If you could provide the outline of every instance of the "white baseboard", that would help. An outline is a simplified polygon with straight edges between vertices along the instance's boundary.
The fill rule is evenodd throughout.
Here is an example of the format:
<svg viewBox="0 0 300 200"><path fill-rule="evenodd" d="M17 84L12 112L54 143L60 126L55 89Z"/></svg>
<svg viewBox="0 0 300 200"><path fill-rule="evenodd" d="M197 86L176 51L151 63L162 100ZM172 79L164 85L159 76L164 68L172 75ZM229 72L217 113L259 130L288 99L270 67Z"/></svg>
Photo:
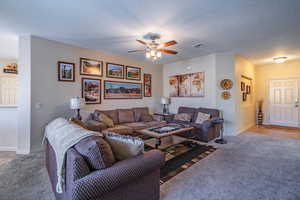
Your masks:
<svg viewBox="0 0 300 200"><path fill-rule="evenodd" d="M17 148L16 150L16 147L10 147L0 146L0 151L9 151L16 152Z"/></svg>

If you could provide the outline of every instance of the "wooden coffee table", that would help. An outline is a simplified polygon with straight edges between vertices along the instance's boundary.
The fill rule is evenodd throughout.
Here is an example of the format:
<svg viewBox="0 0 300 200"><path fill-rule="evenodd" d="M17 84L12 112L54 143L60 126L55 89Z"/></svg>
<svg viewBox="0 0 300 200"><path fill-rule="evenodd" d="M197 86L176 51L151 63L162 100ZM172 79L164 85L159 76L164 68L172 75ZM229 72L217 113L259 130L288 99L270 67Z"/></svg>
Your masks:
<svg viewBox="0 0 300 200"><path fill-rule="evenodd" d="M144 129L137 131L138 133L149 136L154 137L145 141L145 144L157 149L164 149L169 147L180 143L187 140L186 138L175 135L175 134L182 133L186 132L188 134L191 130L195 129L192 127L185 127L172 131L164 133L158 133L150 130L151 128Z"/></svg>

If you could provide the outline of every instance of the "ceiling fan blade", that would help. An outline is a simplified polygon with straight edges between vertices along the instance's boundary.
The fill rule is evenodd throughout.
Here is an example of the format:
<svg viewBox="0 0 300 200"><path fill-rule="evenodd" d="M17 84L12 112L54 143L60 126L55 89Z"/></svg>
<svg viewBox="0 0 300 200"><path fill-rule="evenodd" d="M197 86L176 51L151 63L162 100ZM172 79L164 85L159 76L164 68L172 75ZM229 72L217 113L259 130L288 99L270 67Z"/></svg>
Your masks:
<svg viewBox="0 0 300 200"><path fill-rule="evenodd" d="M165 49L159 49L160 52L171 54L175 54L174 55L178 53L179 52L171 50Z"/></svg>
<svg viewBox="0 0 300 200"><path fill-rule="evenodd" d="M174 40L167 42L160 45L160 48L171 46L176 44L178 43Z"/></svg>
<svg viewBox="0 0 300 200"><path fill-rule="evenodd" d="M147 46L148 44L145 42L141 40L135 40L138 42L142 44Z"/></svg>
<svg viewBox="0 0 300 200"><path fill-rule="evenodd" d="M128 53L140 52L144 52L146 50L128 50Z"/></svg>

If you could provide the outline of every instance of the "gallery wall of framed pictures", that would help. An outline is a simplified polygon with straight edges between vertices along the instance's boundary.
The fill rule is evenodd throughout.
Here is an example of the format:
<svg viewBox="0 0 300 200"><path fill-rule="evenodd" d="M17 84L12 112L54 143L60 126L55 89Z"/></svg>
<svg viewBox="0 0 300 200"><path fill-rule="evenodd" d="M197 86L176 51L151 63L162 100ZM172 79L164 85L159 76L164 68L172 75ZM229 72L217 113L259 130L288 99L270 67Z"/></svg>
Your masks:
<svg viewBox="0 0 300 200"><path fill-rule="evenodd" d="M86 58L81 57L79 60L79 73L81 80L81 97L85 99L86 104L101 104L102 98L106 100L115 99L141 99L144 97L152 97L152 74L144 74L143 79L142 78L142 69L139 67L120 64L112 62L106 62L104 67L104 63L102 60ZM76 80L76 72L75 63L68 62L58 61L58 81L75 82Z"/></svg>
<svg viewBox="0 0 300 200"><path fill-rule="evenodd" d="M252 102L252 92L253 94L252 89L253 89L252 82L252 78L242 75L241 78L241 86L240 90L241 88L242 102L244 104L251 104Z"/></svg>

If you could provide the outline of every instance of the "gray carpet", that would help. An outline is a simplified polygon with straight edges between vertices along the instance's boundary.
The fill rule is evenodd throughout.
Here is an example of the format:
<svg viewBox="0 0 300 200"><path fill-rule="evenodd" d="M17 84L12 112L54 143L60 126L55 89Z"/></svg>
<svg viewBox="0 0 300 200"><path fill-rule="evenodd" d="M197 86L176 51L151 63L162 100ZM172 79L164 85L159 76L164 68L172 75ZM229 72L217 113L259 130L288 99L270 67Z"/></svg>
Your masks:
<svg viewBox="0 0 300 200"><path fill-rule="evenodd" d="M281 139L273 137L247 133L234 137L228 137L229 144L220 146L218 150L173 178L161 186L161 199L166 200L238 200L300 200L300 140ZM0 167L0 200L18 200L16 199L29 200L35 199L44 200L50 200L54 199L50 186L44 163L43 152L39 152L26 156L18 156L18 158Z"/></svg>

